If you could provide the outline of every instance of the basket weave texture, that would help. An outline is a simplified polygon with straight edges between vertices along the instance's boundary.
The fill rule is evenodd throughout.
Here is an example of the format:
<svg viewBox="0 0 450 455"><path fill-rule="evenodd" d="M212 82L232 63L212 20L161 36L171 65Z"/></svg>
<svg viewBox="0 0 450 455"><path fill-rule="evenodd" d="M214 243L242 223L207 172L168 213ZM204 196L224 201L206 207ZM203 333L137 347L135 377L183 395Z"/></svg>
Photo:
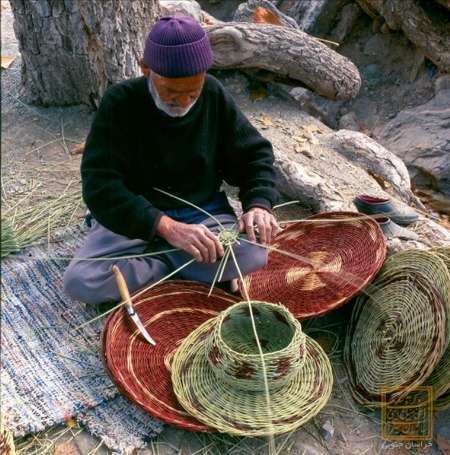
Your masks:
<svg viewBox="0 0 450 455"><path fill-rule="evenodd" d="M436 400L435 401L433 405L433 409L437 411L441 411L446 410L450 408L450 391L449 391Z"/></svg>
<svg viewBox="0 0 450 455"><path fill-rule="evenodd" d="M386 245L384 236L376 221L359 213L349 212L329 212L313 216L304 221L294 223L277 235L271 245L274 248L287 252L290 256L269 249L268 262L265 267L246 276L245 285L251 299L284 304L298 319L321 315L342 305L369 283L381 267L386 255Z"/></svg>
<svg viewBox="0 0 450 455"><path fill-rule="evenodd" d="M260 354L255 339L251 323L249 306L247 302L241 302L224 311L218 316L212 336L208 338L206 350L208 359L213 372L224 382L231 386L244 390L260 391L264 389L264 378ZM305 345L306 341L299 322L287 311L279 306L265 304L261 302L254 302L252 309L257 331L261 335L259 339L262 349L266 352L264 359L269 386L271 390L275 390L289 382L303 364L305 359Z"/></svg>
<svg viewBox="0 0 450 455"><path fill-rule="evenodd" d="M424 385L431 386L433 387L433 394L435 399L434 408L442 410L448 408L450 405L450 396L448 392L450 389L450 343L442 357L427 380ZM436 254L445 262L450 275L450 247L439 247L429 250Z"/></svg>
<svg viewBox="0 0 450 455"><path fill-rule="evenodd" d="M208 297L209 287L201 284L187 281L169 281L150 290L135 301L134 306L142 322L156 342L156 346L152 346L145 341L129 318L124 308L120 308L107 319L103 334L103 350L105 366L114 383L130 400L157 418L177 427L193 431L208 431L212 430L185 412L174 397L170 376L171 362L174 352L183 339L201 324L236 302L236 298L220 290L216 290Z"/></svg>
<svg viewBox="0 0 450 455"><path fill-rule="evenodd" d="M344 351L344 356L354 397L361 404L376 406L380 404L380 393L386 392L386 402L394 402L404 397L415 387L422 384L431 374L442 358L449 342L450 286L450 275L444 261L437 255L426 251L408 250L396 254L387 259L375 282L366 289L365 294L358 297L349 324Z"/></svg>
<svg viewBox="0 0 450 455"><path fill-rule="evenodd" d="M172 381L175 393L179 401L188 412L206 425L214 427L219 431L242 436L262 436L284 433L295 429L306 422L324 407L331 394L333 378L330 362L323 350L315 341L301 333L300 323L294 321L285 307L261 302L251 302L258 335L268 367L270 407L267 406L267 399L262 381L261 362L257 359L252 329L249 324L250 314L247 301L232 306L219 316L204 323L186 338L176 352L172 364ZM289 377L287 381L278 383L274 390L271 383L284 373ZM249 388L245 386L244 382L253 383ZM274 320L272 313L279 324L271 324ZM296 353L292 350L293 346L299 349ZM281 332L279 323L285 327ZM224 371L227 377L224 381Z"/></svg>

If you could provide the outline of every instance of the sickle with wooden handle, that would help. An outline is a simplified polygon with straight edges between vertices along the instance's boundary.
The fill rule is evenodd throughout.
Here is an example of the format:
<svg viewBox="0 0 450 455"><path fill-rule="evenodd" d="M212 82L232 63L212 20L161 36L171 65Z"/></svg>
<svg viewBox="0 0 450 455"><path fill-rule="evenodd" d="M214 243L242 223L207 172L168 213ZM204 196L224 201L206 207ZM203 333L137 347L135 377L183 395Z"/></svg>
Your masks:
<svg viewBox="0 0 450 455"><path fill-rule="evenodd" d="M154 346L157 344L150 335L142 323L134 309L128 289L124 278L118 267L115 264L112 268L115 275L120 294L122 299L125 303L128 314L135 324L139 331L145 339L148 342Z"/></svg>

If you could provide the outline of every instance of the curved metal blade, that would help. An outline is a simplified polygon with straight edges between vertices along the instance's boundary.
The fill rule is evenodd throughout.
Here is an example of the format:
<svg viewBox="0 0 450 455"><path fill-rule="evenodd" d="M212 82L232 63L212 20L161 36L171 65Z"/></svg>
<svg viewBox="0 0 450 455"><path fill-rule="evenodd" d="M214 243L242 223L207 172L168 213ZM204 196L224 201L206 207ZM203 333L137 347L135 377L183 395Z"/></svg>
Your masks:
<svg viewBox="0 0 450 455"><path fill-rule="evenodd" d="M154 346L156 345L156 343L150 335L143 324L142 323L138 315L135 311L132 305L128 303L127 306L127 311L129 315L142 335L146 340L148 342Z"/></svg>

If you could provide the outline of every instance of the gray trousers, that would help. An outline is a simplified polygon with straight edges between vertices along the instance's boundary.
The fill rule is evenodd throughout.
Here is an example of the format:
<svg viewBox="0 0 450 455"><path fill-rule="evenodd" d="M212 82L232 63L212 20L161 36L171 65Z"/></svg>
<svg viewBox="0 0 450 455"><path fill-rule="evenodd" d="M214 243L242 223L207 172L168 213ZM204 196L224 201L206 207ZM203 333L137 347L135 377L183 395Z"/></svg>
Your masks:
<svg viewBox="0 0 450 455"><path fill-rule="evenodd" d="M190 260L192 256L182 251L161 254L156 256L92 261L75 259L81 258L116 257L140 254L151 251L159 251L174 248L158 236L154 241L148 242L138 239L133 239L113 233L93 219L91 227L81 248L75 253L75 257L70 263L64 274L63 280L65 293L74 299L93 304L98 304L108 301L119 301L120 297L112 266L117 265L124 277L131 293L157 281L178 268ZM245 242L241 242L233 247L241 272L245 275L265 266L267 262L267 249L261 246L253 245ZM220 258L214 264L194 262L170 278L172 279L183 279L211 283L215 275ZM230 255L221 281L228 281L239 276L232 258ZM226 227L230 227L237 222L236 217L230 214L220 214L214 216ZM219 229L219 225L209 217L198 222L206 225L210 230L217 233Z"/></svg>

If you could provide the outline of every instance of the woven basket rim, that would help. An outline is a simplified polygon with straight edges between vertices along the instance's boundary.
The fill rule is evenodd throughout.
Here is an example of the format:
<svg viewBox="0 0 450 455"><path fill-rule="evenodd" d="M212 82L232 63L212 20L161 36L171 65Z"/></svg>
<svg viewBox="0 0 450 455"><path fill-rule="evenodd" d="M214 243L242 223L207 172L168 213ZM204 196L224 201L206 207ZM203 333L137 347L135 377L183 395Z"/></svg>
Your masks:
<svg viewBox="0 0 450 455"><path fill-rule="evenodd" d="M387 245L385 237L378 223L373 218L368 215L352 211L324 211L313 215L303 220L288 224L283 232L293 231L307 225L311 225L314 220L326 217L338 219L341 218L358 218L354 220L370 224L371 228L376 236L376 243L377 247L380 252L377 261L373 260L373 271L365 278L360 280L360 283L353 285L354 289L348 292L340 298L325 304L321 304L320 308L311 308L308 312L304 310L296 309L294 304L281 301L294 315L298 319L304 319L323 315L342 306L353 298L373 280L380 270L385 260L387 252ZM245 279L246 283L246 287L251 299L256 299L267 298L259 295L252 294L251 273ZM239 281L239 289L242 296L244 296L243 285ZM269 251L269 256L276 253L275 251ZM333 223L335 220L327 220L328 223ZM257 270L254 274L259 274ZM349 219L348 223L352 222Z"/></svg>
<svg viewBox="0 0 450 455"><path fill-rule="evenodd" d="M294 334L296 329L300 330L302 333L300 321L296 320L290 311L282 304L277 304L255 300L251 300L250 304L261 304L275 308L280 311L289 318L290 326L293 331L292 336L288 344L282 348L276 351L272 351L263 354L274 356L286 350L295 340ZM231 348L227 342L223 338L221 332L222 324L226 316L239 307L243 307L247 306L249 302L245 301L240 301L221 312L217 318L216 330L220 338L224 343L229 351L239 356L251 359L260 359L260 353L250 354L244 354Z"/></svg>
<svg viewBox="0 0 450 455"><path fill-rule="evenodd" d="M450 312L450 278L448 281L449 285L445 284L445 276L449 272L443 260L429 250L405 250L393 255L386 261L384 266L374 283L368 287L366 291L383 292L389 292L389 287L407 281L429 304L429 321L434 321L430 326L434 329L428 336L431 350L427 353L421 352L420 367L416 365L414 370L399 379L400 383L395 385L390 392L386 391L386 398L392 403L397 401L409 391L418 385L425 384L445 354L446 344L446 329ZM386 309L375 301L372 305L368 306L368 300L373 300L371 296L360 295L357 300L348 325L344 349L344 359L348 373L353 395L359 403L372 407L380 406L380 396L368 390L374 386L374 382L369 383L358 377L356 364L357 360L355 353L358 348L355 339L356 332L360 333L359 338L362 339L367 330L360 323L362 314L367 311L377 311L381 316ZM442 270L443 279L438 279L435 275L436 270ZM420 261L428 266L420 268ZM389 301L394 301L391 296ZM438 326L436 321L440 321Z"/></svg>
<svg viewBox="0 0 450 455"><path fill-rule="evenodd" d="M113 324L120 318L120 324L130 323L124 305L108 315L102 331L102 344L101 357L107 373L119 391L137 406L153 416L171 425L184 430L200 432L210 432L215 430L192 417L189 418L193 421L185 420L184 422L182 414L177 420L173 420L167 413L155 406L151 400L145 406L134 399L129 384L124 382L117 374L113 372L109 366L106 341ZM140 296L138 300L134 303L135 308L139 310L140 305L147 303L149 298L153 300L163 297L166 294L180 293L196 294L201 293L206 299L209 289L209 287L199 282L184 280L169 280L156 286ZM236 303L236 297L219 289L216 291L220 299L231 304ZM197 311L200 309L196 306L192 306L193 310ZM186 304L182 308L189 308ZM133 295L137 294L140 291L136 291ZM133 338L131 332L129 338ZM167 377L171 378L169 372ZM179 305L174 305L175 309ZM145 320L142 321L145 326ZM158 310L155 315L159 314Z"/></svg>
<svg viewBox="0 0 450 455"><path fill-rule="evenodd" d="M210 416L193 411L185 399L180 381L190 370L192 363L191 354L199 359L202 365L203 378L208 377L203 384L210 384L217 397L233 389L236 393L237 399L233 403L228 395L226 405L218 408L224 418L228 411L223 413L226 407L229 411L239 409L242 397L248 394L261 400L261 406L265 406L265 391L245 391L232 388L215 375L206 357L207 344L205 339L211 332L217 322L218 316L205 322L189 335L178 348L175 354L172 366L172 379L175 394L181 404L185 408L200 421L202 421L207 425L214 427L217 421ZM311 338L306 336L307 345L306 356L311 356L313 351L319 352L321 356L320 369L316 369L315 375L324 381L325 385L320 392L320 396L310 403L308 403L309 396L305 396L307 385L305 385L305 376L301 368L287 384L276 391L277 396L283 396L283 401L286 397L295 396L294 392L305 389L305 393L301 396L305 399L306 413L289 420L289 424L272 434L279 434L289 431L301 425L318 413L326 404L331 395L333 380L333 375L330 361L319 344ZM261 436L268 435L267 429L240 430L237 422L236 426L216 427L220 431L242 436ZM300 402L296 401L294 405L300 409ZM294 390L293 384L298 384L298 388ZM208 394L209 399L213 401L212 394ZM190 340L195 340L193 345L189 345ZM190 379L194 379L191 374ZM236 417L237 412L233 412Z"/></svg>

